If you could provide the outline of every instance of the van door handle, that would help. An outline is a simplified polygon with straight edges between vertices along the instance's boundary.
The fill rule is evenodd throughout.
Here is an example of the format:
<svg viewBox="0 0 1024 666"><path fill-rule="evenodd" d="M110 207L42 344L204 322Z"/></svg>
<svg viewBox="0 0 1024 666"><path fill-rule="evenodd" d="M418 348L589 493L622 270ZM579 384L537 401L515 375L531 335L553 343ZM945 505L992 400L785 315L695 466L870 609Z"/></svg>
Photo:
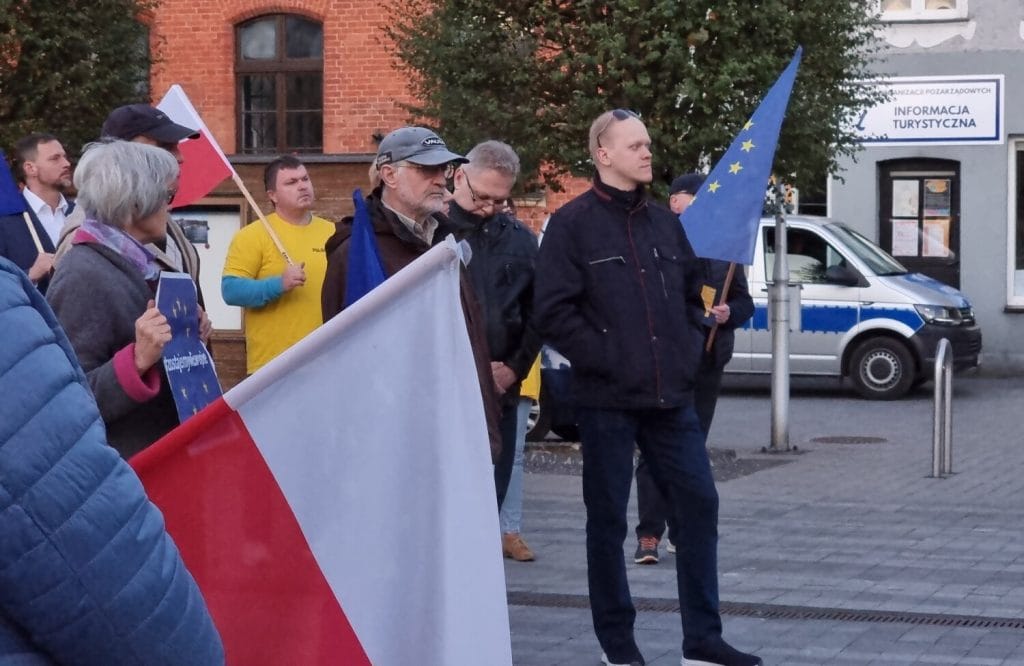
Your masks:
<svg viewBox="0 0 1024 666"><path fill-rule="evenodd" d="M874 304L874 302L872 301L861 301L860 304L862 306L870 306Z"/></svg>

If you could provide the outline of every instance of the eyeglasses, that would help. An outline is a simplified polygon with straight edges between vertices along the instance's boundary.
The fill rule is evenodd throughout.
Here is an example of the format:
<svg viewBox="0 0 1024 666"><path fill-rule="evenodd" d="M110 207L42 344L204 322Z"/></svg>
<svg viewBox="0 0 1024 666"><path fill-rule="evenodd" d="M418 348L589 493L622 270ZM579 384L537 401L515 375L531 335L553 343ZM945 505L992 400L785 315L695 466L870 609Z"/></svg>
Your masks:
<svg viewBox="0 0 1024 666"><path fill-rule="evenodd" d="M601 128L595 135L595 140L598 147L602 147L600 140L601 135L606 132L611 125L613 121L623 121L631 118L640 119L639 114L631 110L618 108L611 111Z"/></svg>
<svg viewBox="0 0 1024 666"><path fill-rule="evenodd" d="M438 175L442 175L447 180L453 177L455 170L455 164L450 162L438 165L422 165L405 161L401 161L390 165L396 168L403 167L410 167L419 171L429 178Z"/></svg>
<svg viewBox="0 0 1024 666"><path fill-rule="evenodd" d="M497 199L490 197L484 197L477 195L470 182L467 172L463 168L462 172L471 196L473 203L479 207L490 207L493 209L497 209L503 207L507 200L503 198L501 199Z"/></svg>

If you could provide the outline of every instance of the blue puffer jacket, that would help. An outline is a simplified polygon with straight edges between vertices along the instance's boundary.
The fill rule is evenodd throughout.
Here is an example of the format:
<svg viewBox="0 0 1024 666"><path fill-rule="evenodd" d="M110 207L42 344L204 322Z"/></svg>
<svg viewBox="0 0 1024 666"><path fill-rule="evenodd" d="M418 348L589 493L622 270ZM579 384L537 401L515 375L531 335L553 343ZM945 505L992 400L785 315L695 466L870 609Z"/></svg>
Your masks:
<svg viewBox="0 0 1024 666"><path fill-rule="evenodd" d="M0 663L24 665L49 664L113 665L117 664L200 665L224 663L223 647L202 597L166 530L160 512L149 502L136 475L106 442L103 424L84 375L63 332L45 301L15 264L0 258Z"/></svg>

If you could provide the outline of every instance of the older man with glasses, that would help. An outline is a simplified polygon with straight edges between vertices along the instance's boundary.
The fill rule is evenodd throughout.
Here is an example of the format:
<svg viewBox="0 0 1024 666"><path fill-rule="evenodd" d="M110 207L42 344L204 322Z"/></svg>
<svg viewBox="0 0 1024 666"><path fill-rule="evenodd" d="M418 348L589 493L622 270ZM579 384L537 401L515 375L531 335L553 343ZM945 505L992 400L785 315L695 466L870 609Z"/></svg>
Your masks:
<svg viewBox="0 0 1024 666"><path fill-rule="evenodd" d="M521 459L522 449L518 448L517 427L519 408L519 386L540 350L540 340L532 324L533 279L537 249L537 240L528 228L503 210L519 174L520 162L514 150L505 143L492 140L477 144L467 155L470 162L459 167L454 176L454 189L448 218L456 237L469 243L473 257L468 267L470 279L483 310L495 389L502 396L502 453L495 467L495 481L498 505L502 512L503 552L505 556L520 561L531 561L535 556L520 534L518 520L510 518L504 505L517 455ZM521 492L514 492L510 502L521 504ZM519 515L518 507L509 507L514 517Z"/></svg>
<svg viewBox="0 0 1024 666"><path fill-rule="evenodd" d="M447 186L457 164L467 163L467 158L450 151L439 136L428 128L409 126L394 130L381 141L374 163L376 170L371 169L371 181L376 183L366 202L385 276L390 277L423 254L445 235L439 227L445 221L443 213L448 206L450 195ZM488 426L488 437L493 459L497 460L502 446L499 425L500 409L492 378L482 313L475 294L464 273L461 291L462 302L479 377ZM346 292L353 219L351 215L342 220L326 245L327 270L321 294L322 318L327 321L347 307ZM415 368L410 368L410 380L415 380Z"/></svg>
<svg viewBox="0 0 1024 666"><path fill-rule="evenodd" d="M676 569L683 634L682 665L758 666L761 659L734 649L723 640L718 591L717 552L718 497L693 398L694 379L702 349L699 264L676 216L647 197L646 187L652 180L651 140L643 121L633 112L619 109L601 114L590 127L589 148L597 173L591 189L559 209L550 219L537 261L535 320L544 338L571 361L582 446L589 590L593 621L605 664L645 664L634 635L635 612L628 585L623 547L628 527L626 512L633 472L634 447L638 445L684 539L678 546Z"/></svg>

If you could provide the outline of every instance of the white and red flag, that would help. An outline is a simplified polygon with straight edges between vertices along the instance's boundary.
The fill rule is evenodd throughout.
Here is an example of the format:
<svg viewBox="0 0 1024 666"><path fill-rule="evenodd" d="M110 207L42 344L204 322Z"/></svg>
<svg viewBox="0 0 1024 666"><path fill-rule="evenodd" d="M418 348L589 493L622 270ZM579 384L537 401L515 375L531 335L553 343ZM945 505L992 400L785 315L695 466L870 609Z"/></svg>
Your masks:
<svg viewBox="0 0 1024 666"><path fill-rule="evenodd" d="M229 663L248 666L270 664L407 666L510 665L511 653L503 565L483 404L459 297L459 251L450 238L365 296L131 461L202 590L225 644Z"/></svg>
<svg viewBox="0 0 1024 666"><path fill-rule="evenodd" d="M178 84L173 84L157 106L174 122L183 126L196 129L200 134L199 138L182 141L178 146L184 162L179 180L178 191L172 203L172 208L186 206L205 196L224 180L234 174L234 170L217 142L183 90Z"/></svg>

